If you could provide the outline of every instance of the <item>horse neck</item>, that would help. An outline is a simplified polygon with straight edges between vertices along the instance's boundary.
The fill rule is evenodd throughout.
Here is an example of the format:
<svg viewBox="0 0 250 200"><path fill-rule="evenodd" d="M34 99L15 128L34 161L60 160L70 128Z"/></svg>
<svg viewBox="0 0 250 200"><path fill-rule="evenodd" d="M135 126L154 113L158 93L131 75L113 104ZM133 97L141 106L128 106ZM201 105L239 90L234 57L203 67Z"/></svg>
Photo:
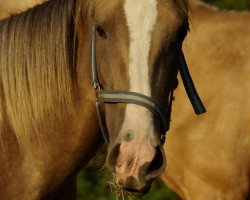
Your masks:
<svg viewBox="0 0 250 200"><path fill-rule="evenodd" d="M193 16L194 16L195 20L200 20L204 19L204 20L211 17L212 14L216 13L217 10L218 12L218 8L201 1L202 0L189 0L189 2Z"/></svg>
<svg viewBox="0 0 250 200"><path fill-rule="evenodd" d="M29 198L34 199L41 199L33 197L31 193L33 188L48 188L49 192L58 186L56 184L64 181L64 179L76 173L81 166L86 164L93 155L98 149L102 140L99 130L95 107L95 93L91 86L89 59L89 54L91 35L90 31L83 32L83 27L79 27L78 38L76 46L76 52L75 70L72 74L77 77L71 77L67 81L75 80L69 86L60 90L61 96L57 95L48 87L47 95L50 100L49 103L29 100L30 99L37 99L37 94L42 99L46 99L39 89L43 89L43 85L40 87L35 87L39 73L35 76L35 81L24 84L19 84L18 91L26 94L28 85L34 87L38 91L32 91L36 94L31 97L27 95L22 95L23 98L15 98L17 93L11 86L12 81L2 80L7 78L6 70L1 70L6 66L15 76L21 83L29 81L23 76L18 76L15 70L20 70L23 66L20 61L18 67L5 61L8 65L0 65L0 171L1 178L5 183L0 183L0 188L11 190L11 184L14 184L13 188L17 188L16 185L20 186L18 190L20 190L21 199L27 199L22 196L28 190L25 183L29 183L30 189ZM8 40L0 36L0 50L2 57L0 56L0 63L3 63L4 57L2 50L7 48L2 41ZM27 34L23 31L22 34L16 34L18 40L16 43L24 38L28 40L32 38L26 38ZM36 65L32 65L29 70L35 69L39 70L48 65L42 64L40 68ZM11 181L9 177L23 177L20 179L16 178L15 182ZM55 39L50 41L55 42L58 35L55 27ZM46 77L49 75L45 69L42 77ZM25 97L27 100L26 107L22 107ZM44 111L43 115L38 112L34 112L35 107L39 111ZM70 76L72 71L60 74ZM10 167L6 175L6 162ZM58 69L63 66L59 63L54 69ZM12 104L7 108L6 104L11 102L7 98L11 99ZM39 28L39 21L34 27ZM2 25L0 31L6 30ZM60 106L57 102L62 103L63 100L64 104ZM12 91L9 96L5 93ZM15 44L13 44L13 52L15 49ZM12 20L17 19L13 15ZM37 46L33 43L34 46L41 51ZM48 84L52 87L56 84ZM71 66L64 66L65 69ZM31 75L32 71L27 71ZM60 84L65 84L63 80ZM9 23L6 19L5 23ZM74 93L69 95L66 93ZM29 22L25 21L26 25ZM8 35L7 31L4 32ZM26 29L30 32L30 29ZM70 98L66 97L73 96Z"/></svg>

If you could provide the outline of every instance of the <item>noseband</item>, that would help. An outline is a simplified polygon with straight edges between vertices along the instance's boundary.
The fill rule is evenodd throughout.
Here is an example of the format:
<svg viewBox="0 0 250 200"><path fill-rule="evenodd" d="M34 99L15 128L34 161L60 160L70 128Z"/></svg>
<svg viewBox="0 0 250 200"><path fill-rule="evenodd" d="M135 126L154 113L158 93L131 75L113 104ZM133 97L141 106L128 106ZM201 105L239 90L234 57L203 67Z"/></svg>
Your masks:
<svg viewBox="0 0 250 200"><path fill-rule="evenodd" d="M103 122L100 109L100 105L103 103L113 104L120 103L134 104L146 108L152 112L155 117L159 120L161 129L161 137L162 143L164 143L166 134L169 129L170 125L170 121L172 106L172 101L174 100L173 93L173 89L170 93L169 102L168 108L166 114L160 104L159 104L153 99L149 97L142 94L137 93L128 91L110 90L106 90L102 88L99 81L97 65L96 64L96 30L97 29L93 28L93 34L91 48L91 62L92 84L96 92L96 108L99 122L104 140L108 145L109 140L107 128ZM201 114L206 112L205 108L196 90L191 77L189 73L185 59L182 52L182 58L180 70L181 76L183 80L185 88L196 113L197 114Z"/></svg>

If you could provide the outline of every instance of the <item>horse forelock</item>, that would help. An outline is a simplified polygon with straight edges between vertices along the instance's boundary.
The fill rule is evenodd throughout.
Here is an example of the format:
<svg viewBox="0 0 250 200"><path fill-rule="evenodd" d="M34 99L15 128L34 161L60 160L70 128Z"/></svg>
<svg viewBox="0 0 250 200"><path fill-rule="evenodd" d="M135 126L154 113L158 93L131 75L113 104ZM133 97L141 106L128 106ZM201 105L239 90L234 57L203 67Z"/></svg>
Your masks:
<svg viewBox="0 0 250 200"><path fill-rule="evenodd" d="M75 68L73 64L74 54L74 30L71 29L74 25L74 0L52 0L44 4L36 7L25 12L11 17L0 22L0 80L4 89L0 91L4 97L6 114L8 119L17 138L19 140L32 133L38 133L41 126L41 121L50 115L60 116L70 108L72 100ZM0 123L4 123L2 120L0 115ZM2 109L0 106L2 116Z"/></svg>

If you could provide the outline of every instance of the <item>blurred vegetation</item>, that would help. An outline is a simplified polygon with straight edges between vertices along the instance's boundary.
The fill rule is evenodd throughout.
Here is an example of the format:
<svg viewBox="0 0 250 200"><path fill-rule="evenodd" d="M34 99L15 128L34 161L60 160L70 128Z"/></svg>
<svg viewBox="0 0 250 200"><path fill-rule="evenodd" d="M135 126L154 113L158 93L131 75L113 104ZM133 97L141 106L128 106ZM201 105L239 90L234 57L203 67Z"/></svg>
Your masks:
<svg viewBox="0 0 250 200"><path fill-rule="evenodd" d="M78 179L78 190L77 199L80 200L136 200L140 198L135 197L130 194L125 194L114 185L112 181L113 181L111 176L109 172L105 170L100 171L93 167L87 167L79 174ZM172 192L164 186L164 185L160 180L156 180L153 185L150 193L139 199L143 200L179 200L179 198Z"/></svg>
<svg viewBox="0 0 250 200"><path fill-rule="evenodd" d="M134 200L140 199L131 194L126 194L117 187L115 186L114 181L111 174L108 169L105 168L105 164L106 146L103 146L100 151L92 160L89 164L83 171L79 173L78 178L77 186L78 186L77 200ZM145 195L144 197L140 198L142 200L181 200L164 185L161 180L157 179L154 183L149 194Z"/></svg>
<svg viewBox="0 0 250 200"><path fill-rule="evenodd" d="M112 178L110 174L107 170L98 170L99 167L94 164L94 166L93 162L81 172L78 177L78 191L77 200L110 200L123 199L122 194L121 196L121 191L117 191L117 189L112 183ZM145 196L140 199L145 200L180 200L177 196L168 189L166 187L160 180L156 180L153 185L151 191ZM243 10L250 9L250 0L203 0L206 2L227 10ZM133 200L138 199L130 195L126 196L128 197L124 197L125 200ZM103 158L98 157L97 159L103 160Z"/></svg>
<svg viewBox="0 0 250 200"><path fill-rule="evenodd" d="M212 4L220 8L226 9L229 10L250 10L250 0L202 0L210 4Z"/></svg>

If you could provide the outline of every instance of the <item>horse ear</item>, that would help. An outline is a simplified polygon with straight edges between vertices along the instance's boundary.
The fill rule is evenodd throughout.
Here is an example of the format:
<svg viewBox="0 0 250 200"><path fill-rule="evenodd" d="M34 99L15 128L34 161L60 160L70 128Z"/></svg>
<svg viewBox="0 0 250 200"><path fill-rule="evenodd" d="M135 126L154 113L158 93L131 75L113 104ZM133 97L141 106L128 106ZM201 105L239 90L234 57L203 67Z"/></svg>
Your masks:
<svg viewBox="0 0 250 200"><path fill-rule="evenodd" d="M187 94L195 112L198 115L202 114L206 112L206 110L198 94L192 79L189 71L188 68L183 52L181 52L181 58L179 70L181 75L184 86Z"/></svg>

